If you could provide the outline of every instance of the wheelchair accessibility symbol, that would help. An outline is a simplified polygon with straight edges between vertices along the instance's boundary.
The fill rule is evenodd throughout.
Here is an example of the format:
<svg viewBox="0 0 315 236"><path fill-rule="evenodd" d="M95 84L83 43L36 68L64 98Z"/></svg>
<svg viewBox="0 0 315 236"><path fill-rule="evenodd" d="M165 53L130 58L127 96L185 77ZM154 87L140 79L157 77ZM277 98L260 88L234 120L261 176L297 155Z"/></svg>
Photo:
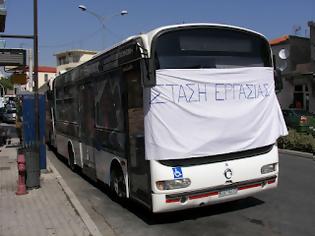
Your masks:
<svg viewBox="0 0 315 236"><path fill-rule="evenodd" d="M181 167L174 167L172 168L173 172L174 179L184 178L183 177L183 175Z"/></svg>

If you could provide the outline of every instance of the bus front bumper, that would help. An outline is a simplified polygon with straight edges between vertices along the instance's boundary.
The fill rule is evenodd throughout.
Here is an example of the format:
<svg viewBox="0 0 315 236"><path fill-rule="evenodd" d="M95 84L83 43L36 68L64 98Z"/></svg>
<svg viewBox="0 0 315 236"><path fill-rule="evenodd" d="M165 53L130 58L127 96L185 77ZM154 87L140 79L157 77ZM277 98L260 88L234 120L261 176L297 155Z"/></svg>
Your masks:
<svg viewBox="0 0 315 236"><path fill-rule="evenodd" d="M167 212L209 205L226 202L248 197L256 193L270 189L276 188L278 183L277 174L269 177L247 181L240 182L227 185L218 186L206 189L198 190L199 191L184 192L176 194L152 194L153 212L157 213L160 212Z"/></svg>

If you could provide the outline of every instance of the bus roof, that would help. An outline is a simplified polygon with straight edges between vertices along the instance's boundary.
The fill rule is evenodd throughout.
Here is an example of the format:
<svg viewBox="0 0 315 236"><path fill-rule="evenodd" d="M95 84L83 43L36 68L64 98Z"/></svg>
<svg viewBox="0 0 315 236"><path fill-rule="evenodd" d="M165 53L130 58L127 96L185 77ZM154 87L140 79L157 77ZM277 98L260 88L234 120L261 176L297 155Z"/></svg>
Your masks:
<svg viewBox="0 0 315 236"><path fill-rule="evenodd" d="M265 36L260 33L249 29L231 25L220 24L212 23L192 23L188 24L180 24L164 26L157 28L152 30L145 34L151 39L158 33L165 30L172 29L187 27L200 27L204 26L213 27L219 27L233 29L245 31L260 35L262 37L266 39L267 40Z"/></svg>
<svg viewBox="0 0 315 236"><path fill-rule="evenodd" d="M258 32L249 29L231 25L220 24L210 23L191 23L189 24L181 24L169 25L156 28L146 33L144 33L137 35L131 36L124 40L100 52L93 57L94 58L95 58L129 41L139 38L141 38L144 44L144 46L147 50L148 51L148 55L150 55L151 46L150 48L150 46L153 39L155 35L162 31L168 30L171 29L178 29L188 27L201 27L205 26L212 27L216 27L232 29L244 31L252 33L260 36L266 40L267 41L269 40L262 34Z"/></svg>
<svg viewBox="0 0 315 236"><path fill-rule="evenodd" d="M230 25L211 23L191 23L189 24L181 24L169 25L156 28L146 33L142 33L137 35L131 36L122 41L117 43L106 49L96 54L89 60L79 65L80 66L89 63L89 61L93 60L98 57L124 44L130 41L137 39L141 39L144 45L143 44L144 47L147 51L149 58L151 54L151 43L155 35L157 35L159 32L171 29L178 29L188 27L214 27L239 30L246 32L249 32L257 35L261 37L267 41L268 43L268 39L262 34L258 32L249 29L236 26ZM76 69L76 67L75 67L66 72L66 73ZM56 76L59 77L60 75Z"/></svg>

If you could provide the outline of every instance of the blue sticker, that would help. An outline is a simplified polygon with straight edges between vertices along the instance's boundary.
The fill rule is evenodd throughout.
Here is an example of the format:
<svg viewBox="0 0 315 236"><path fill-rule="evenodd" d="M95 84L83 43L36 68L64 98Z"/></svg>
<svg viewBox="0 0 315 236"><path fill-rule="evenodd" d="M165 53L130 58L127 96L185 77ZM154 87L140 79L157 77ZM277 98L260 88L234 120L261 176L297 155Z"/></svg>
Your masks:
<svg viewBox="0 0 315 236"><path fill-rule="evenodd" d="M183 175L181 167L174 167L172 168L173 172L174 179L178 179L183 178Z"/></svg>

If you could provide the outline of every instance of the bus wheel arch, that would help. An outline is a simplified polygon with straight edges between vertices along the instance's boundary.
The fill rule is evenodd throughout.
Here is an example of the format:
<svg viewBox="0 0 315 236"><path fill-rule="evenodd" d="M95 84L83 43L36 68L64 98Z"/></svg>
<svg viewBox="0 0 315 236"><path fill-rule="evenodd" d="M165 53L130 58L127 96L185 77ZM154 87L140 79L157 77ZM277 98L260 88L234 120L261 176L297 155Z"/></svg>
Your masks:
<svg viewBox="0 0 315 236"><path fill-rule="evenodd" d="M126 187L126 183L122 168L121 167L120 163L116 160L114 160L111 165L110 172L110 187L109 185L112 194L113 194L115 199L120 200L124 200L126 197L126 191L127 193Z"/></svg>

